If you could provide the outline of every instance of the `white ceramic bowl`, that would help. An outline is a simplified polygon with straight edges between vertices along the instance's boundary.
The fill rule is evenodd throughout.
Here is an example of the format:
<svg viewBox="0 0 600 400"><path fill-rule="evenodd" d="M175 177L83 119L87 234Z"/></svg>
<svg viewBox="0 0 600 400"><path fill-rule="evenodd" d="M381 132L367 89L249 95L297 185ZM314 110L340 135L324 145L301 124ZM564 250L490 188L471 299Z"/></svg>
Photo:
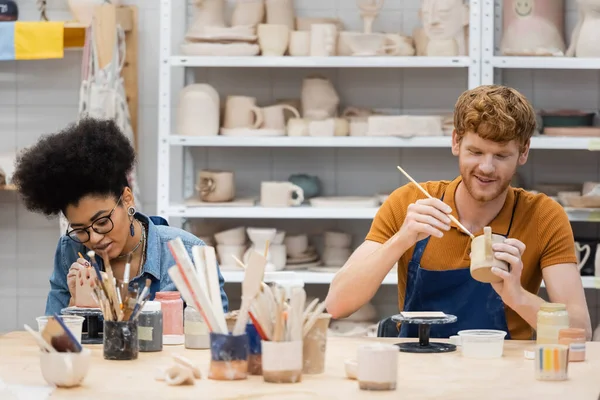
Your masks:
<svg viewBox="0 0 600 400"><path fill-rule="evenodd" d="M40 365L42 374L47 383L62 387L73 387L81 384L88 372L91 359L91 349L84 348L81 353L61 352L54 352L52 353L42 352L40 356Z"/></svg>
<svg viewBox="0 0 600 400"><path fill-rule="evenodd" d="M84 317L71 315L60 315L60 316L65 324L67 326L79 343L81 343L82 335L82 330L84 319ZM36 318L38 325L38 332L42 333L48 321L49 316L41 316Z"/></svg>
<svg viewBox="0 0 600 400"><path fill-rule="evenodd" d="M504 339L507 333L505 331L495 330L463 330L458 332L460 339L463 357L482 359L502 358Z"/></svg>

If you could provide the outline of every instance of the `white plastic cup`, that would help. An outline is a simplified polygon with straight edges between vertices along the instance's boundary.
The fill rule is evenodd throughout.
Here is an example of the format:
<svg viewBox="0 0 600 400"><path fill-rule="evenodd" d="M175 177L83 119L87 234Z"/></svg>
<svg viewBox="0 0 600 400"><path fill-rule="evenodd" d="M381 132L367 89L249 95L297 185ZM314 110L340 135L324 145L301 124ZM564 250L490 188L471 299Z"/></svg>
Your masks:
<svg viewBox="0 0 600 400"><path fill-rule="evenodd" d="M82 337L82 333L83 323L85 318L80 316L68 315L60 315L61 318L65 324L72 333L79 343L81 343ZM38 325L38 330L40 334L43 331L47 323L50 316L41 316L36 318Z"/></svg>
<svg viewBox="0 0 600 400"><path fill-rule="evenodd" d="M507 334L506 332L498 330L464 330L458 332L462 349L462 355L467 358L488 359L500 358L503 354L503 349L504 339Z"/></svg>

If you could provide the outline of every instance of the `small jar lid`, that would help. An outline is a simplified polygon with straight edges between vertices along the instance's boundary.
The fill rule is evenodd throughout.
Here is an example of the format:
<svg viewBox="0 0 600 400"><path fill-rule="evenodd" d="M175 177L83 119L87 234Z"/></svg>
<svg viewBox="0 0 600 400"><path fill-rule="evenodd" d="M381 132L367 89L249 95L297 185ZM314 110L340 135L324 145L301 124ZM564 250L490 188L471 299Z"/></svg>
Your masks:
<svg viewBox="0 0 600 400"><path fill-rule="evenodd" d="M563 338L581 339L585 339L585 331L584 329L576 328L564 328L566 329L561 329L559 332L559 338Z"/></svg>
<svg viewBox="0 0 600 400"><path fill-rule="evenodd" d="M561 303L545 303L540 306L540 310L546 311L548 312L565 311L566 309L566 305Z"/></svg>
<svg viewBox="0 0 600 400"><path fill-rule="evenodd" d="M147 301L142 310L142 312L154 312L161 311L161 303L157 301Z"/></svg>

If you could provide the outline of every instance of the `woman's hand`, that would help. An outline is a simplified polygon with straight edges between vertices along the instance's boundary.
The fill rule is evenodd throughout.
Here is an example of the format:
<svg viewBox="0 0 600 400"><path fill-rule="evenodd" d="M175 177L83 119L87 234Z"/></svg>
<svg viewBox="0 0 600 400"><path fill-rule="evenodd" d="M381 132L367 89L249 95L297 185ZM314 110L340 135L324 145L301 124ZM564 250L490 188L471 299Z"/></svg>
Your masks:
<svg viewBox="0 0 600 400"><path fill-rule="evenodd" d="M80 258L70 266L67 277L67 281L70 294L73 301L74 301L76 292L77 278L82 277L82 273L87 275L85 276L89 278L91 268L89 262L82 258ZM80 281L83 282L83 280Z"/></svg>

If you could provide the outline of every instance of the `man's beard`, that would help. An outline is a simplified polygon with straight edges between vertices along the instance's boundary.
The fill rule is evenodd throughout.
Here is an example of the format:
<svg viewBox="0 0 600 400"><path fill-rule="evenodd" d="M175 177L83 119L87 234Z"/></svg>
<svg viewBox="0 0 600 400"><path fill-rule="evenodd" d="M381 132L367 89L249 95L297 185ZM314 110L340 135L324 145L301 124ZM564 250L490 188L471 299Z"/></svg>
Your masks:
<svg viewBox="0 0 600 400"><path fill-rule="evenodd" d="M485 175L476 173L475 170L464 170L461 167L461 174L463 182L468 192L473 199L480 203L489 202L497 198L503 194L509 186L511 182L511 179L502 180L497 177L490 177L496 181L490 184L488 188L482 188L478 183L478 179L475 175L482 177L486 177Z"/></svg>

